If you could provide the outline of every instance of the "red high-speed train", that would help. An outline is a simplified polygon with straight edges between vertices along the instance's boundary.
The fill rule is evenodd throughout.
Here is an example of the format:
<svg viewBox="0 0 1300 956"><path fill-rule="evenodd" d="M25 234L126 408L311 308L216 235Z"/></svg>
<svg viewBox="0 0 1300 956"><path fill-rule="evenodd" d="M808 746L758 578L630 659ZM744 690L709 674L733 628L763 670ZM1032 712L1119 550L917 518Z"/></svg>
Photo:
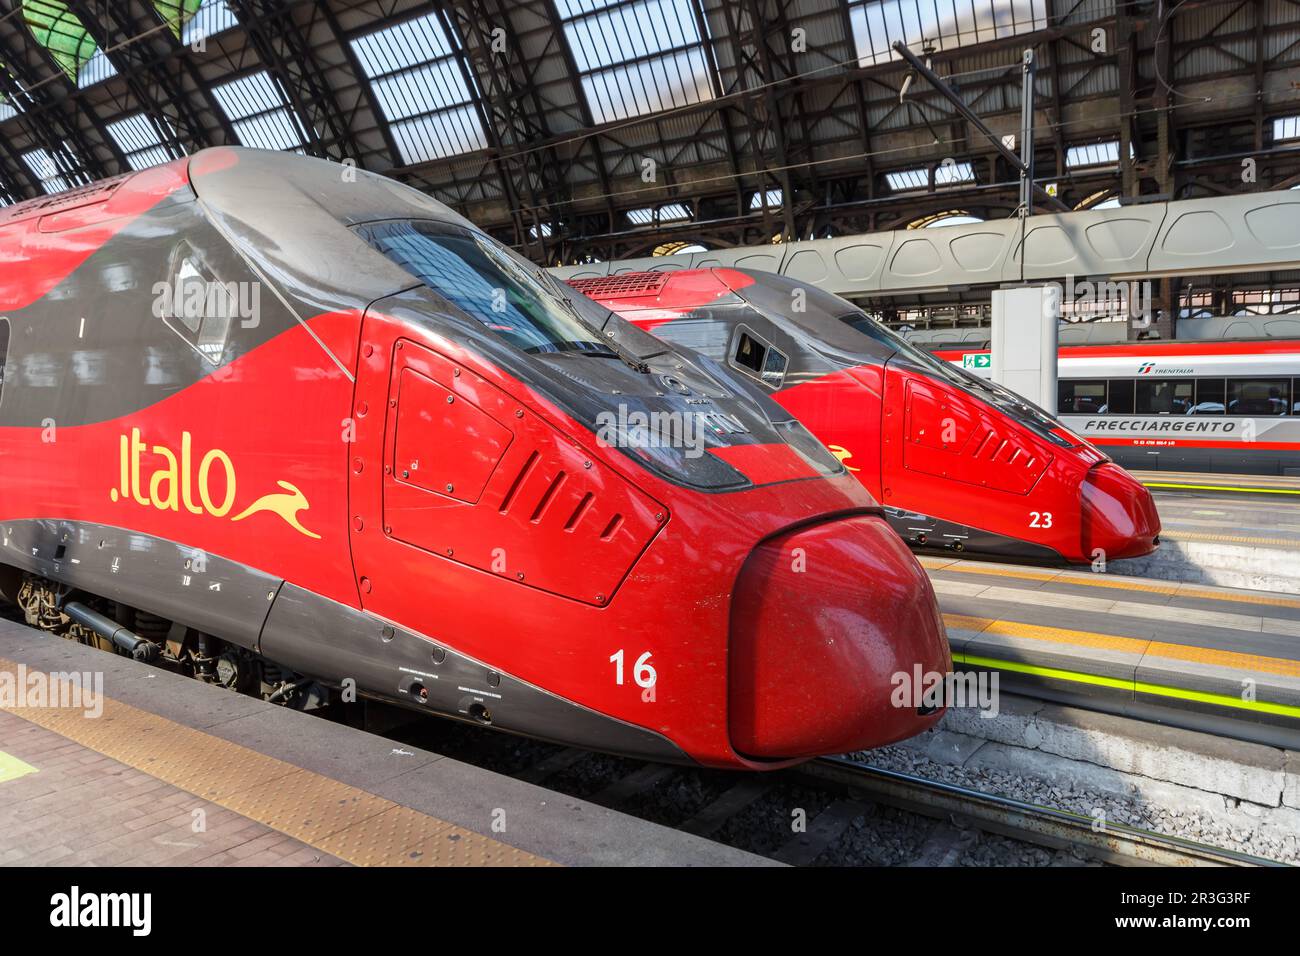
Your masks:
<svg viewBox="0 0 1300 956"><path fill-rule="evenodd" d="M439 203L387 179L283 153L221 149L0 212L0 595L19 603L31 624L297 707L312 707L344 691L578 746L656 759L755 769L895 741L933 725L941 708L890 705L896 674L946 673L951 661L929 580L860 484L797 422L744 377L661 342L561 286ZM691 442L654 441L639 424L643 415L704 424Z"/></svg>
<svg viewBox="0 0 1300 956"><path fill-rule="evenodd" d="M912 346L844 299L779 275L719 268L635 273L570 281L571 286L659 337L697 351L722 366L749 377L813 432L883 505L898 534L916 546L1057 562L1091 562L1149 554L1158 544L1159 520L1150 493L1099 450L1014 393L968 374Z"/></svg>

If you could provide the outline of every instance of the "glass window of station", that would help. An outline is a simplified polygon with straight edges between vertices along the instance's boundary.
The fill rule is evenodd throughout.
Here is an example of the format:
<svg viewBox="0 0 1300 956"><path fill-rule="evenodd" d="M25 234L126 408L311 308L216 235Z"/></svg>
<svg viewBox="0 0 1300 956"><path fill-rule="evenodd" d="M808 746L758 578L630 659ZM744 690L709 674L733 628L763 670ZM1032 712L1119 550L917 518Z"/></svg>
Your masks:
<svg viewBox="0 0 1300 956"><path fill-rule="evenodd" d="M1300 378L1272 377L1185 377L1179 378L1095 379L1062 379L1058 381L1058 413L1062 415L1094 415L1185 416L1222 415L1244 417L1267 417L1300 414Z"/></svg>

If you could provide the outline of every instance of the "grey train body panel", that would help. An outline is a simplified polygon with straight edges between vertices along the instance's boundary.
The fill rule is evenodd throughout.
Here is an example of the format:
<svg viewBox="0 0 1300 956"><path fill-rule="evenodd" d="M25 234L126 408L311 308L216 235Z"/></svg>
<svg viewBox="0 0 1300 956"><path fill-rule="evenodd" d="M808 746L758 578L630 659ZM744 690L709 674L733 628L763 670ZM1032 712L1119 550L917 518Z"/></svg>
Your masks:
<svg viewBox="0 0 1300 956"><path fill-rule="evenodd" d="M884 508L886 520L900 537L918 550L933 552L969 551L981 554L1048 563L1059 563L1063 558L1057 551L1044 545L1010 538L975 527L948 521L913 511L889 507Z"/></svg>
<svg viewBox="0 0 1300 956"><path fill-rule="evenodd" d="M691 763L670 741L650 731L599 714L494 669L432 640L287 583L273 606L262 636L262 654L298 671L336 685L350 678L370 696L407 707L538 737L657 761Z"/></svg>
<svg viewBox="0 0 1300 956"><path fill-rule="evenodd" d="M218 636L250 650L256 650L264 622L282 579L197 549L138 532L94 523L63 520L9 520L0 525L0 561L49 580L116 601Z"/></svg>
<svg viewBox="0 0 1300 956"><path fill-rule="evenodd" d="M93 523L58 520L25 520L0 524L0 562L78 591L84 591L220 637L297 672L339 688L351 680L360 695L414 709L542 738L658 761L692 763L677 747L657 733L602 715L466 657L444 645L241 564L150 535ZM412 692L418 686L428 689L424 699Z"/></svg>
<svg viewBox="0 0 1300 956"><path fill-rule="evenodd" d="M161 249L158 236L179 235L226 282L247 282L254 278L234 251L206 221L191 196L172 196L134 220L47 294L30 305L5 314L11 326L3 400L0 404L0 427L66 427L107 422L159 403L284 331L289 316L266 301L257 324L233 323L220 356L205 357L155 315L155 283L167 281L170 249Z"/></svg>

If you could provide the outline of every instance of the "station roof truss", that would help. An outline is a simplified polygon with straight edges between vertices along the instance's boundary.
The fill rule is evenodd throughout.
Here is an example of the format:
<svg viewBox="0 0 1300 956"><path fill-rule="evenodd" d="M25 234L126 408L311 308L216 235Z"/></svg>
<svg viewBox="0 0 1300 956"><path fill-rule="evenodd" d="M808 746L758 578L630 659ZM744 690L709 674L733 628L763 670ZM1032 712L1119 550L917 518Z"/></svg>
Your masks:
<svg viewBox="0 0 1300 956"><path fill-rule="evenodd" d="M1300 3L1282 0L655 0L0 0L0 205L57 191L224 144L242 144L349 161L406 182L442 200L539 262L554 264L632 257L695 246L719 248L896 229L959 212L974 219L1006 219L1018 208L1017 174L996 149L904 64L890 45L899 39L924 56L977 114L1018 149L1022 52L1032 48L1036 63L1035 157L1039 180L1071 207L1207 196L1300 185Z"/></svg>

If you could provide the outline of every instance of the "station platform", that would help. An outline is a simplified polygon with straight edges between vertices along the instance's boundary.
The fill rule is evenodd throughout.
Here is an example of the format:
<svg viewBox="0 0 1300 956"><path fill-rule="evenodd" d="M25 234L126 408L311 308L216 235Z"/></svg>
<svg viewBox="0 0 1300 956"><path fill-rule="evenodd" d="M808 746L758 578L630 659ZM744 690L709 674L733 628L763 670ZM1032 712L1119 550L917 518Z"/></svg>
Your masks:
<svg viewBox="0 0 1300 956"><path fill-rule="evenodd" d="M327 866L770 865L762 858L453 760L308 714L301 714L0 619L0 865L296 865ZM75 674L90 691L100 679L103 693L80 694Z"/></svg>
<svg viewBox="0 0 1300 956"><path fill-rule="evenodd" d="M1199 496L1251 495L1274 500L1291 500L1300 501L1300 477L1289 476L1224 474L1204 472L1186 472L1130 470L1131 474L1147 487L1158 493L1178 493Z"/></svg>
<svg viewBox="0 0 1300 956"><path fill-rule="evenodd" d="M1274 476L1255 476L1162 472L1133 472L1152 491L1162 522L1161 548L1148 557L1113 562L1110 571L1142 577L1241 588L1300 593L1300 479Z"/></svg>
<svg viewBox="0 0 1300 956"><path fill-rule="evenodd" d="M923 557L943 610L956 669L998 670L1001 689L1290 749L1300 747L1300 596L1126 577L1119 575Z"/></svg>

